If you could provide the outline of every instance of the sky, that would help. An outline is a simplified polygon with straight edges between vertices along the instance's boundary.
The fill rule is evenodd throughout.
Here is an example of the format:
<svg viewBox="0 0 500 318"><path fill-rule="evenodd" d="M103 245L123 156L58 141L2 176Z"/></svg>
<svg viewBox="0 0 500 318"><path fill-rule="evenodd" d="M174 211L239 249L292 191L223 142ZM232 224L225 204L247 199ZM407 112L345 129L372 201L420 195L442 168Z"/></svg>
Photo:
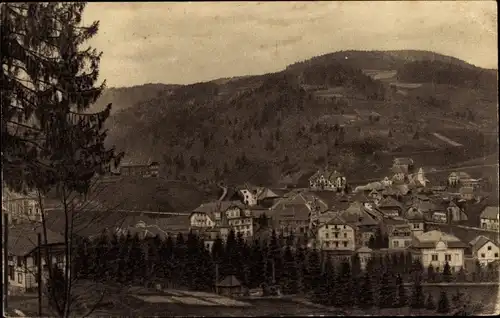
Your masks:
<svg viewBox="0 0 500 318"><path fill-rule="evenodd" d="M278 71L290 64L323 54L344 50L383 50L414 49L427 50L456 57L481 67L497 68L497 13L495 1L372 1L285 2L168 2L116 3L94 2L88 4L84 14L84 24L97 20L101 21L99 32L88 44L104 52L100 68L100 80L106 79L108 87L134 86L149 83L186 84L226 77L261 74Z"/></svg>

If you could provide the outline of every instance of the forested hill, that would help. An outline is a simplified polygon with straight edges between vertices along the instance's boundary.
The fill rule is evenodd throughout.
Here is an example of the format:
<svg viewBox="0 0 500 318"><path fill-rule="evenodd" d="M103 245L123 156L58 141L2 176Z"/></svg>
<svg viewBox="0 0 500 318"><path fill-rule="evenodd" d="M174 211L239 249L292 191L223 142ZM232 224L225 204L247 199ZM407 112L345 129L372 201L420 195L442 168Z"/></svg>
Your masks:
<svg viewBox="0 0 500 318"><path fill-rule="evenodd" d="M481 101L485 110L491 111L491 105L496 105L496 90L492 90L492 71L481 69L460 60L430 52L412 51L369 52L347 51L328 54L291 65L281 72L252 76L244 76L188 85L176 86L157 84L139 87L115 89L114 96L106 101L113 102L115 111L107 124L110 129L108 141L127 153L127 160L140 161L155 159L162 163L162 174L172 179L186 179L195 183L223 179L239 182L250 180L263 183L274 183L286 172L297 170L313 170L327 163L346 171L358 171L370 161L374 150L388 150L408 144L417 145L413 138L420 119L415 108L408 109L409 104L424 108L429 97L444 96L448 101L437 108L425 109L428 113L434 111L440 116L464 112L471 105ZM360 121L352 124L353 118L358 118L360 112L376 111L383 115L383 121L376 128L374 123ZM394 90L393 83L409 82L416 87L424 83L421 88L409 90L402 88ZM385 71L391 77L381 80L369 74ZM476 93L457 88L453 86L471 87ZM398 134L398 121L393 118L399 118L402 132ZM439 84L430 88L426 84L432 82ZM491 118L491 113L485 113L484 118Z"/></svg>

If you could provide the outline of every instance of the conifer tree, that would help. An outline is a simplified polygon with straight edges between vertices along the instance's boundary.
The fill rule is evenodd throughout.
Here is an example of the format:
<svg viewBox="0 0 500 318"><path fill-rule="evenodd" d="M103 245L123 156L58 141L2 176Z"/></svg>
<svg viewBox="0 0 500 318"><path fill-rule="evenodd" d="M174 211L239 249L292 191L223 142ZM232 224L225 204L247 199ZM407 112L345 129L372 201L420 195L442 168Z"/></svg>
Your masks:
<svg viewBox="0 0 500 318"><path fill-rule="evenodd" d="M421 284L421 274L417 272L413 276L414 282L412 288L411 303L411 308L417 309L421 308L424 308L425 304L424 300L425 301L423 292ZM418 263L416 266L419 267Z"/></svg>
<svg viewBox="0 0 500 318"><path fill-rule="evenodd" d="M164 283L170 283L172 275L173 269L173 260L174 242L173 238L169 235L162 243L160 247L159 254L160 263L159 274L162 279Z"/></svg>
<svg viewBox="0 0 500 318"><path fill-rule="evenodd" d="M266 281L265 276L265 272L264 268L266 264L265 261L265 257L260 241L255 240L252 245L250 255L251 253L251 257L247 260L250 262L250 287L253 288L259 287L263 283Z"/></svg>
<svg viewBox="0 0 500 318"><path fill-rule="evenodd" d="M341 298L343 306L348 307L352 307L354 304L353 297L353 290L352 286L353 278L349 261L342 261L339 273L339 285L342 286L341 293Z"/></svg>
<svg viewBox="0 0 500 318"><path fill-rule="evenodd" d="M145 250L143 244L143 240L140 238L138 233L135 233L132 237L130 246L129 263L129 277L131 282L135 282L140 283L144 282L146 272L145 267L146 259Z"/></svg>
<svg viewBox="0 0 500 318"><path fill-rule="evenodd" d="M450 306L446 291L444 291L444 290L440 292L440 297L438 302L437 311L439 313L446 314L444 313L449 313L450 309Z"/></svg>
<svg viewBox="0 0 500 318"><path fill-rule="evenodd" d="M380 280L379 287L379 293L378 306L381 308L388 308L392 307L392 304L393 300L391 297L389 282L389 275L388 273L384 271Z"/></svg>
<svg viewBox="0 0 500 318"><path fill-rule="evenodd" d="M462 267L461 267L457 274L457 278L456 278L458 282L465 282L466 280L466 273L464 268Z"/></svg>
<svg viewBox="0 0 500 318"><path fill-rule="evenodd" d="M398 307L404 307L407 305L408 301L406 293L406 291L402 277L398 273L396 281L398 293Z"/></svg>
<svg viewBox="0 0 500 318"><path fill-rule="evenodd" d="M74 271L76 274L77 278L87 279L89 275L90 265L90 261L89 256L90 257L89 251L90 247L90 243L89 238L85 237L78 240L75 247L74 259L73 263L74 267Z"/></svg>
<svg viewBox="0 0 500 318"><path fill-rule="evenodd" d="M295 264L297 265L298 277L298 283L299 291L301 292L305 291L306 278L308 274L308 265L306 261L306 258L305 249L299 244L296 245L295 260Z"/></svg>
<svg viewBox="0 0 500 318"><path fill-rule="evenodd" d="M319 254L317 250L312 250L308 252L307 263L307 271L306 290L309 292L313 292L318 289L319 278L321 274L321 263Z"/></svg>
<svg viewBox="0 0 500 318"><path fill-rule="evenodd" d="M364 309L372 308L374 305L373 291L372 280L371 274L367 271L366 271L363 276L361 287L359 294L359 298L358 303L361 308L366 308Z"/></svg>
<svg viewBox="0 0 500 318"><path fill-rule="evenodd" d="M448 262L446 260L443 270L443 278L445 282L451 282L452 280L452 275L451 268Z"/></svg>
<svg viewBox="0 0 500 318"><path fill-rule="evenodd" d="M426 298L426 303L425 305L426 309L431 310L435 310L436 308L435 302L433 297L432 294L433 293L428 293L427 300Z"/></svg>
<svg viewBox="0 0 500 318"><path fill-rule="evenodd" d="M433 266L431 265L433 264L429 264L427 271L427 278L429 282L434 282L436 277L435 271Z"/></svg>
<svg viewBox="0 0 500 318"><path fill-rule="evenodd" d="M285 249L283 258L284 266L284 271L280 283L282 287L283 293L288 294L294 294L298 293L299 289L298 272L298 268L293 252L288 244Z"/></svg>

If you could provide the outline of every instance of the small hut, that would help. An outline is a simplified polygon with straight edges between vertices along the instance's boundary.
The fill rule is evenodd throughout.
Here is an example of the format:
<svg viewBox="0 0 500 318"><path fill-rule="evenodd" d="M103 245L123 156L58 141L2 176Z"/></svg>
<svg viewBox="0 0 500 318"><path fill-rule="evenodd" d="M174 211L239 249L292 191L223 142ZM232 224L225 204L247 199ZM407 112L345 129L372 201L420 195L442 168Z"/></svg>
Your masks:
<svg viewBox="0 0 500 318"><path fill-rule="evenodd" d="M231 297L232 296L236 296L241 294L242 292L242 286L238 279L233 275L231 275L226 277L221 281L217 284L218 293L222 295Z"/></svg>

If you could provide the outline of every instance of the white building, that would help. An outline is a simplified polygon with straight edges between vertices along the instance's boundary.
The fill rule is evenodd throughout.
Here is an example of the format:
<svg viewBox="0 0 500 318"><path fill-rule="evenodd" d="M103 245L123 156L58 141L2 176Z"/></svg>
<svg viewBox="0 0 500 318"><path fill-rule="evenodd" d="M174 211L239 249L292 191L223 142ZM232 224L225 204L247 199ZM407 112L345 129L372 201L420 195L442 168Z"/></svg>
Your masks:
<svg viewBox="0 0 500 318"><path fill-rule="evenodd" d="M355 232L354 228L347 223L347 222L337 215L330 220L322 224L318 228L317 236L317 240L319 247L323 250L335 250L354 251L356 246L355 245Z"/></svg>
<svg viewBox="0 0 500 318"><path fill-rule="evenodd" d="M16 223L30 221L37 222L41 222L41 210L36 195L32 193L25 195L10 190L4 186L2 188L2 210L7 212L9 217L9 223Z"/></svg>
<svg viewBox="0 0 500 318"><path fill-rule="evenodd" d="M218 201L203 204L194 210L189 217L190 221L190 228L203 229L228 227L234 231L237 236L240 232L245 237L249 237L253 236L253 217L251 211L244 206L240 201Z"/></svg>
<svg viewBox="0 0 500 318"><path fill-rule="evenodd" d="M487 206L482 212L480 216L480 218L481 228L491 230L498 230L499 228L499 207L493 206Z"/></svg>
<svg viewBox="0 0 500 318"><path fill-rule="evenodd" d="M430 266L431 264L436 271L442 271L447 261L450 266L452 271L457 271L464 266L464 251L468 246L455 236L436 230L426 232L419 236L414 238L410 247L415 256L419 258L425 268Z"/></svg>
<svg viewBox="0 0 500 318"><path fill-rule="evenodd" d="M479 261L482 265L486 266L489 263L499 260L499 246L495 242L484 236L480 235L470 242L469 244L471 247L473 258Z"/></svg>

